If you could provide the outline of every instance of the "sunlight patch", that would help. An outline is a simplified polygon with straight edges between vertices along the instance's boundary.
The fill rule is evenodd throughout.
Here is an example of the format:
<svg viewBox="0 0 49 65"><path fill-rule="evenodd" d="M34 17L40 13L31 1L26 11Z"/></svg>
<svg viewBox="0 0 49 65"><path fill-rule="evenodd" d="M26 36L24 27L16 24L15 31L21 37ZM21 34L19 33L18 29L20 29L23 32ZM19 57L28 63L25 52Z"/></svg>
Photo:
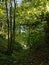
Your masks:
<svg viewBox="0 0 49 65"><path fill-rule="evenodd" d="M46 7L46 9L49 13L49 5L47 3Z"/></svg>

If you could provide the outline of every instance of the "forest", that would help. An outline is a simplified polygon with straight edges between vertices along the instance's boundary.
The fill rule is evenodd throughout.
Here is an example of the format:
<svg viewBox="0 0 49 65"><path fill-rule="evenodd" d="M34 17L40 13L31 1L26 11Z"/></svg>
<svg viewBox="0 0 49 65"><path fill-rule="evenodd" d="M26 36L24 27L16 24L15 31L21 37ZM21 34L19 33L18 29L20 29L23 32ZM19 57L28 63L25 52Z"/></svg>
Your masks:
<svg viewBox="0 0 49 65"><path fill-rule="evenodd" d="M49 0L0 0L0 65L49 65Z"/></svg>

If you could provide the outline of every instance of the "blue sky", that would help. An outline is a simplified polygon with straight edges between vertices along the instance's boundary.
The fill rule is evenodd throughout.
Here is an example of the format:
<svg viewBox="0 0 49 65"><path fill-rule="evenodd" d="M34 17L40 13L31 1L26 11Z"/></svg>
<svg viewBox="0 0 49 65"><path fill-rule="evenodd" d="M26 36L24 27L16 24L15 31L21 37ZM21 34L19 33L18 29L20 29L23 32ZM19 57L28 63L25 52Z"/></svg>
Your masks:
<svg viewBox="0 0 49 65"><path fill-rule="evenodd" d="M22 2L22 0L17 0L18 5L20 5ZM12 0L12 4L14 7L14 2Z"/></svg>
<svg viewBox="0 0 49 65"><path fill-rule="evenodd" d="M21 4L22 2L22 0L17 0L18 4Z"/></svg>

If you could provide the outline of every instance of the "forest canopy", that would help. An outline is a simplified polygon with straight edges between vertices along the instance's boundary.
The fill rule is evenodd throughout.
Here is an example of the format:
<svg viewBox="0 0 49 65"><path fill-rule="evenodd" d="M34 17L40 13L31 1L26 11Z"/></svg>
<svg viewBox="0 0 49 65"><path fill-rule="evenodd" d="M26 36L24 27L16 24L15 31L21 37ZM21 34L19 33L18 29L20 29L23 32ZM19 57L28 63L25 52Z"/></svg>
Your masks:
<svg viewBox="0 0 49 65"><path fill-rule="evenodd" d="M49 61L49 54L48 56L49 52L49 0L0 0L0 61L1 65L45 65L45 63L47 63L46 65L48 64L49 65L48 63ZM38 59L40 60L37 60Z"/></svg>

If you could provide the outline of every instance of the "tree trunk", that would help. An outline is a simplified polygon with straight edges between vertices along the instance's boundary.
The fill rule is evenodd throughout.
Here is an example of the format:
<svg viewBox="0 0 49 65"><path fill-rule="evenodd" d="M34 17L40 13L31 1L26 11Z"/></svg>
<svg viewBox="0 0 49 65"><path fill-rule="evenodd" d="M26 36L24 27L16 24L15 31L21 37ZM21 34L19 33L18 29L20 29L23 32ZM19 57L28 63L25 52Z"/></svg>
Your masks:
<svg viewBox="0 0 49 65"><path fill-rule="evenodd" d="M15 18L16 6L15 0L14 1L14 16L13 27L13 45L15 42Z"/></svg>
<svg viewBox="0 0 49 65"><path fill-rule="evenodd" d="M48 47L49 47L49 13L47 11L46 16L46 22L47 20L45 31L45 40Z"/></svg>
<svg viewBox="0 0 49 65"><path fill-rule="evenodd" d="M6 17L7 15L7 19L8 29L8 48L9 46L9 24L8 13L7 1L8 0L5 0L6 10L6 15L7 13ZM7 50L8 52L8 49Z"/></svg>

